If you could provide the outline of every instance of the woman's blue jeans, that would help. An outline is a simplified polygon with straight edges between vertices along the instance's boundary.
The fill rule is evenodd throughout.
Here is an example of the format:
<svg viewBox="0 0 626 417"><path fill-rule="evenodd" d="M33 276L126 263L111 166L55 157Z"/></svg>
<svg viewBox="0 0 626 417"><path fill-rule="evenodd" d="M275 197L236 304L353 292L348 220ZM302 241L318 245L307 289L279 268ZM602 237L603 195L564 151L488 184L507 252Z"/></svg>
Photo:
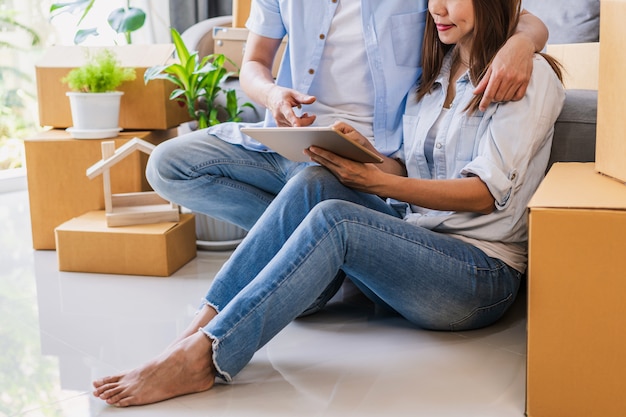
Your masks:
<svg viewBox="0 0 626 417"><path fill-rule="evenodd" d="M313 166L305 169L291 179L268 207L217 275L205 299L219 314L201 330L213 339L214 363L220 376L228 381L249 362L255 352L313 303L335 279L338 271L343 270L359 288L376 302L383 303L422 328L438 330L467 330L486 326L499 319L513 302L520 284L521 274L497 259L491 258L475 247L460 240L407 223L396 210L379 197L355 191L342 185L324 168Z"/></svg>

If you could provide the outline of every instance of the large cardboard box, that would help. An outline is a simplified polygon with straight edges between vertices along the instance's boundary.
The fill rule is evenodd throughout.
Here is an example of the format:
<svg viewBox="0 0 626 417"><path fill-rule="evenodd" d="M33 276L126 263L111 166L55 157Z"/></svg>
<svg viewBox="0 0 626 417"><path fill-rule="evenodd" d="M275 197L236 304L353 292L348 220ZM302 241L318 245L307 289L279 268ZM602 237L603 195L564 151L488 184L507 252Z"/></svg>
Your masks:
<svg viewBox="0 0 626 417"><path fill-rule="evenodd" d="M599 56L600 66L599 73L596 153L596 170L626 183L626 108L623 103L626 95L626 78L623 71L626 66L626 51L623 47L622 42L626 35L626 28L623 24L626 20L626 0L601 0L600 21L600 47Z"/></svg>
<svg viewBox="0 0 626 417"><path fill-rule="evenodd" d="M120 127L127 129L149 130L156 129L168 129L190 120L187 110L178 103L168 98L176 86L172 82L165 80L154 80L145 85L144 73L151 66L165 64L171 60L175 47L170 44L155 44L153 45L125 45L108 48L113 50L123 66L136 68L136 80L122 84L119 90L124 92L121 102L120 119ZM68 86L60 81L72 69L85 63L88 51L102 49L102 47L54 46L48 49L35 68L36 76L40 125L61 128L72 127L72 121L69 100L66 94Z"/></svg>
<svg viewBox="0 0 626 417"><path fill-rule="evenodd" d="M55 229L58 262L60 271L102 273L132 275L169 276L197 255L194 214L182 214L179 222L168 222L120 227L107 227L104 211L93 211L72 219L59 226Z"/></svg>
<svg viewBox="0 0 626 417"><path fill-rule="evenodd" d="M588 43L560 44L552 44L547 45L547 53L556 58L564 66L564 84L567 89L579 89L598 90L599 62L599 42L590 42Z"/></svg>
<svg viewBox="0 0 626 417"><path fill-rule="evenodd" d="M86 176L86 170L102 158L101 141L114 140L116 149L136 136L155 145L176 135L176 129L157 131L123 131L116 138L99 140L76 140L63 130L55 129L45 131L25 140L25 153L33 245L33 249L55 249L54 228L64 222L88 211L104 209L104 192L102 176L91 180ZM126 158L111 169L111 185L113 193L124 193L151 190L145 178L145 169L148 157L139 151Z"/></svg>
<svg viewBox="0 0 626 417"><path fill-rule="evenodd" d="M233 61L240 69L245 50L248 33L248 29L244 28L226 27L216 27L213 29L214 49L214 53L224 55ZM287 37L285 37L280 46L273 64L272 70L272 74L275 78L279 69L287 42ZM239 70L229 63L225 67L230 71L235 71Z"/></svg>
<svg viewBox="0 0 626 417"><path fill-rule="evenodd" d="M553 165L547 176L529 203L529 232L527 413L528 417L621 417L626 416L626 398L624 394L624 382L626 378L626 334L623 329L626 318L626 186L595 171L594 163L558 163Z"/></svg>

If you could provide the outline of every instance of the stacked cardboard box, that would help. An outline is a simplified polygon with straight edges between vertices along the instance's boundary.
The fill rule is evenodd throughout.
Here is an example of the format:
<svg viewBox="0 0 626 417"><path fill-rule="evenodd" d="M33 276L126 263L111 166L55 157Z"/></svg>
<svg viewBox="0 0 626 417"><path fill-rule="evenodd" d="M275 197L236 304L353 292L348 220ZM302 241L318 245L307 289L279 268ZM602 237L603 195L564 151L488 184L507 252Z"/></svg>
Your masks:
<svg viewBox="0 0 626 417"><path fill-rule="evenodd" d="M527 412L528 417L586 417L590 416L619 417L626 415L626 398L623 393L626 370L626 337L623 331L626 306L624 299L626 286L626 186L596 171L593 163L558 163L553 166L529 204L529 261Z"/></svg>
<svg viewBox="0 0 626 417"><path fill-rule="evenodd" d="M102 140L75 140L65 130L54 129L45 131L31 138L25 140L25 150L33 244L34 249L56 249L54 229L63 222L92 210L104 209L104 193L102 176L91 180L86 176L86 170L102 158L101 147ZM111 184L113 193L125 193L151 190L145 178L146 154L137 153L123 160L111 170ZM117 148L136 136L155 145L176 135L176 129L159 131L143 131L123 132L113 139Z"/></svg>
<svg viewBox="0 0 626 417"><path fill-rule="evenodd" d="M596 147L596 169L600 172L626 183L626 108L624 104L624 98L626 94L626 77L624 77L624 68L626 68L626 52L622 45L625 31L624 24L626 17L626 0L601 0L600 21L600 36L598 96L597 132Z"/></svg>
<svg viewBox="0 0 626 417"><path fill-rule="evenodd" d="M236 68L229 63L224 66L230 71L237 71L241 66L245 50L248 33L247 28L223 27L215 27L213 31L214 47L214 53L223 54L234 62L238 68ZM280 46L273 64L272 71L272 75L276 78L287 42L287 37L285 37Z"/></svg>
<svg viewBox="0 0 626 417"><path fill-rule="evenodd" d="M159 276L169 276L196 256L195 222L193 214L182 214L179 222L167 222L120 227L107 227L104 211L93 211L69 220L56 228L57 255L60 271L105 273L114 274Z"/></svg>
<svg viewBox="0 0 626 417"><path fill-rule="evenodd" d="M233 22L232 26L235 28L244 28L250 12L252 0L233 0L232 4L233 16Z"/></svg>
<svg viewBox="0 0 626 417"><path fill-rule="evenodd" d="M153 80L146 84L144 80L144 73L150 66L167 64L172 58L175 47L171 44L158 44L154 45L125 45L108 48L112 50L124 67L136 68L136 80L122 84L118 91L123 91L120 114L120 128L141 130L168 129L190 120L187 110L178 103L169 99L171 92L177 87L169 80ZM69 100L66 94L68 87L61 81L70 70L84 64L89 52L104 48L98 47L64 46L53 46L47 50L42 59L35 65L40 125L61 128L72 127L72 121Z"/></svg>

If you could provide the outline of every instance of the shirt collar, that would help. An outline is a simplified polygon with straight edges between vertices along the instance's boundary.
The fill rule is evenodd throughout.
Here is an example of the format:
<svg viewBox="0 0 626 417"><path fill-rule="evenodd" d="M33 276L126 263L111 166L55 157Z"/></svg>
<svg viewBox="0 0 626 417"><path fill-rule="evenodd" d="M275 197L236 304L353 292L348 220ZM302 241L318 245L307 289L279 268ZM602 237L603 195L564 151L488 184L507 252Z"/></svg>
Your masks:
<svg viewBox="0 0 626 417"><path fill-rule="evenodd" d="M440 84L442 87L447 88L449 82L451 70L453 59L453 49L449 50L444 58L444 60L439 74L435 81L435 84ZM457 82L470 82L469 73L469 69L461 76Z"/></svg>

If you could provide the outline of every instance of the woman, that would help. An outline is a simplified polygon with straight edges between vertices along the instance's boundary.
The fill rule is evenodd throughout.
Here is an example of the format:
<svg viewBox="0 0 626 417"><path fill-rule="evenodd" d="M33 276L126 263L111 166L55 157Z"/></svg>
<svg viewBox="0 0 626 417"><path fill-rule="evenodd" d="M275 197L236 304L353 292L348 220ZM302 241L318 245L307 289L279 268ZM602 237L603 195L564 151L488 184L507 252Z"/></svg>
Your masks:
<svg viewBox="0 0 626 417"><path fill-rule="evenodd" d="M483 113L477 108L481 98L472 94L493 55L513 32L520 12L520 0L431 0L423 53L424 74L416 93L408 103L404 123L403 155L396 160L388 158L382 166L355 163L314 147L306 152L320 166L306 168L286 185L216 277L199 312L189 328L163 355L133 371L95 381L94 395L117 406L145 404L211 388L217 376L228 381L246 365L257 350L306 309L343 270L366 295L394 310L419 327L438 330L468 330L488 325L499 319L513 302L526 266L526 204L543 177L550 151L553 126L564 99L559 70L552 58L536 55L531 81L522 101L490 105ZM373 150L369 142L347 124L337 126Z"/></svg>

